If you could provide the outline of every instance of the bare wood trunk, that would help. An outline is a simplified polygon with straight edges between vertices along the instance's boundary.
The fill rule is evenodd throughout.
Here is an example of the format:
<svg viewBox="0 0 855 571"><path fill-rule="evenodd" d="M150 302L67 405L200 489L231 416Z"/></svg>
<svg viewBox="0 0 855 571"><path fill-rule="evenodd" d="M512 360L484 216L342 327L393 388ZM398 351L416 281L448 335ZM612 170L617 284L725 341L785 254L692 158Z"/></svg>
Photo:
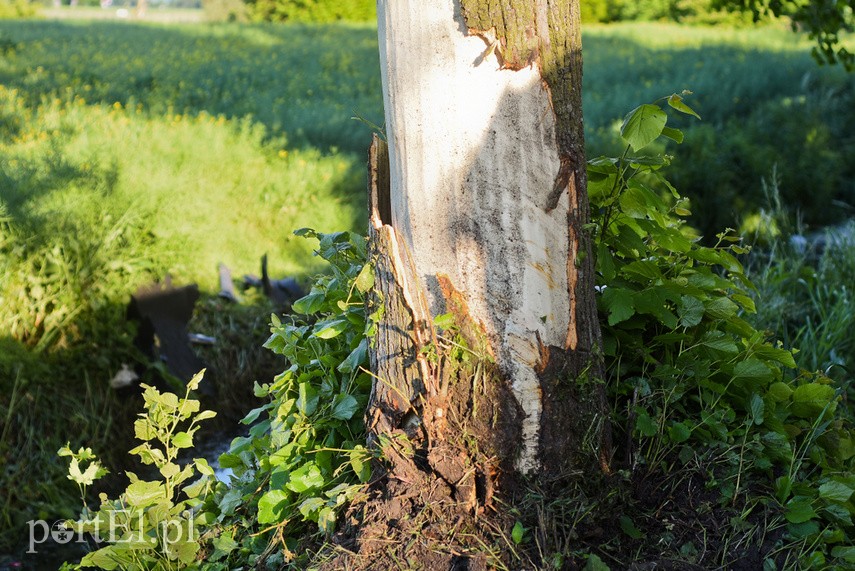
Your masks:
<svg viewBox="0 0 855 571"><path fill-rule="evenodd" d="M370 358L375 380L366 418L373 444L382 450L386 464L375 472L374 498L366 506L358 538L361 557L369 559L385 549L403 557L444 557L425 568L481 568L489 563L478 549L509 522L493 504L494 495L509 500L526 475L541 482L565 479L597 468L608 471L610 443L599 353L600 336L594 296L594 259L583 227L588 219L581 116L581 62L578 2L512 0L499 6L485 1L427 0L412 2L378 0L379 28L388 146L376 138L370 156L370 238L376 290L368 310L382 314ZM433 328L434 316L450 313L455 326L443 333ZM436 537L418 531L438 525ZM420 542L403 542L417 532Z"/></svg>

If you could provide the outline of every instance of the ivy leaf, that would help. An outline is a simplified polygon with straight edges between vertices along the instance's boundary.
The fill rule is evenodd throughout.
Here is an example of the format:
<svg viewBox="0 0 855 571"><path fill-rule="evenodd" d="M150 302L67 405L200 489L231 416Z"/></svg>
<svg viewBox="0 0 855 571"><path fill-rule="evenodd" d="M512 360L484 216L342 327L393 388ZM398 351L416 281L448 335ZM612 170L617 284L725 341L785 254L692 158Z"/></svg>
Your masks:
<svg viewBox="0 0 855 571"><path fill-rule="evenodd" d="M625 118L620 130L621 137L636 151L640 150L648 145L661 135L667 121L667 115L659 106L650 104L644 104L631 111Z"/></svg>
<svg viewBox="0 0 855 571"><path fill-rule="evenodd" d="M357 290L362 293L366 293L374 286L375 278L372 264L366 263L356 278L354 283Z"/></svg>
<svg viewBox="0 0 855 571"><path fill-rule="evenodd" d="M297 300L292 305L292 310L297 313L307 315L316 313L323 308L325 301L325 294L322 292L313 292Z"/></svg>

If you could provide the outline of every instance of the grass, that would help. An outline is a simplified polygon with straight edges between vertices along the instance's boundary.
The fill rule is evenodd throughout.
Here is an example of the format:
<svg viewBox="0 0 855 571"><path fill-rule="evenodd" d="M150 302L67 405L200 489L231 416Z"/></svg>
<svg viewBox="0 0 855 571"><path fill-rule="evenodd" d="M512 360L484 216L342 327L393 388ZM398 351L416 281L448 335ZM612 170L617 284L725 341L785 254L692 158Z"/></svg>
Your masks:
<svg viewBox="0 0 855 571"><path fill-rule="evenodd" d="M268 251L273 275L306 275L316 270L309 243L290 234L298 226L335 230L363 227L364 152L371 129L351 116L382 125L376 30L373 26L165 25L127 21L63 22L43 21L0 22L0 353L0 456L6 467L0 476L0 547L11 544L27 518L64 515L77 498L53 456L66 439L91 445L103 454L116 444L115 436L135 407L112 396L106 383L122 363L134 360L123 307L135 287L171 272L178 283L197 282L208 295L216 291L216 264L225 261L237 275L258 272L258 257ZM838 69L818 68L808 54L809 44L782 30L734 30L640 24L586 28L585 110L589 153L609 152L615 143L621 113L642 102L689 87L704 123L688 125L686 143L677 149L676 184L694 198L697 225L704 229L739 224L762 207L762 180L778 162L781 194L814 226L827 222L853 203L855 172L855 80ZM793 254L775 253L759 281L771 308L759 318L770 330L785 331L785 341L817 349L816 358L803 351L804 365L824 367L836 358L851 367L855 360L846 332L853 268L840 269L839 258L855 259L852 244L806 270ZM225 392L239 399L239 385L269 373L254 350L265 335L268 306L230 310L208 297L200 305L199 328L229 341L205 358L239 380ZM804 319L794 314L807 294L812 301ZM793 317L776 320L779 309Z"/></svg>

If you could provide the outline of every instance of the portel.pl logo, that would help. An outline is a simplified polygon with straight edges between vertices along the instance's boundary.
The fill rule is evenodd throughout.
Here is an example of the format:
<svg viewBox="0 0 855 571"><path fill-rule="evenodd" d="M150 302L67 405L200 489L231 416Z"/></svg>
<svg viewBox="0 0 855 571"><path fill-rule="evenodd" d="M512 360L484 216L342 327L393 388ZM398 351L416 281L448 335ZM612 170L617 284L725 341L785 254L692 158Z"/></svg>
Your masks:
<svg viewBox="0 0 855 571"><path fill-rule="evenodd" d="M72 542L85 543L92 541L98 544L105 542L116 544L135 542L135 544L148 543L154 546L158 544L165 547L195 537L193 517L188 510L182 514L186 519L167 520L160 523L157 528L146 530L143 512L137 512L137 526L129 526L131 514L126 510L109 511L109 519L105 520L99 513L93 519L85 521L86 532L81 525L77 530L72 529L66 521L56 521L52 525L44 520L31 520L27 522L29 529L29 547L26 554L38 554L36 547L49 541L58 544L67 544ZM102 527L102 523L106 523L106 530Z"/></svg>

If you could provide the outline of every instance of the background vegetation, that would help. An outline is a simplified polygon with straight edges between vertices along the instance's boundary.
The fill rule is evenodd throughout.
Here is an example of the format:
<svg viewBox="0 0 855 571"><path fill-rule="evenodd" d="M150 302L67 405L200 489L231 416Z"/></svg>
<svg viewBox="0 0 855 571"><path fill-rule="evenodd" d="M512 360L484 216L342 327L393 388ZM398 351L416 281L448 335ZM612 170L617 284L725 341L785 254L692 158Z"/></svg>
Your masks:
<svg viewBox="0 0 855 571"><path fill-rule="evenodd" d="M375 28L365 24L332 24L163 26L131 22L66 23L30 20L0 23L0 392L0 458L5 465L0 476L0 546L14 544L28 518L70 516L78 499L53 455L68 439L103 452L107 465L119 465L115 450L137 403L116 399L106 384L122 363L139 361L130 344L132 331L123 318L128 295L140 285L171 272L178 283L196 281L208 295L216 293L216 262L228 263L237 275L258 272L258 257L268 251L273 274L304 277L320 269L310 243L290 234L297 227L362 230L363 224L364 152L372 124L382 124ZM835 232L822 248L813 248L811 231L844 220L855 203L855 124L855 79L837 68L819 68L809 54L810 43L782 28L734 29L635 23L586 27L585 113L589 156L620 153L619 127L623 113L638 104L684 88L695 90L693 105L704 121L674 123L686 131L686 142L678 147L655 142L649 150L677 155L668 177L690 198L691 225L709 241L726 225L746 230L761 247L745 265L760 289L753 325L805 350L796 356L801 367L825 370L840 384L855 364L855 351L850 336L854 252L850 231ZM206 357L215 361L242 344L259 344L266 338L268 305L244 314L207 297L194 326L229 341ZM638 17L659 18L662 6L654 2L633 5ZM305 2L283 19L315 19ZM244 365L241 382L249 385L243 352L222 360ZM259 372L257 380L269 383L272 374ZM690 3L676 5L690 19ZM792 233L811 241L786 241Z"/></svg>

